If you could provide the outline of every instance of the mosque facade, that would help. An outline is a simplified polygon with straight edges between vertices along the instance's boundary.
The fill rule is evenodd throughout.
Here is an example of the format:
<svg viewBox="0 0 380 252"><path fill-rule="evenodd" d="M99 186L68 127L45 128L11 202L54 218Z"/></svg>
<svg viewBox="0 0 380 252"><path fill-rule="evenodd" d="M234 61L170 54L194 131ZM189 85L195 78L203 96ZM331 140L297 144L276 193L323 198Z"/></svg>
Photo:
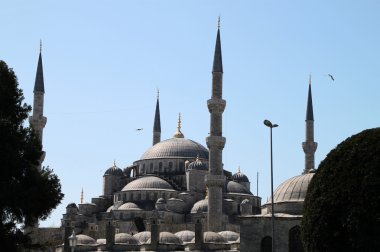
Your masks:
<svg viewBox="0 0 380 252"><path fill-rule="evenodd" d="M212 73L212 94L207 104L210 115L210 133L206 139L207 147L188 138L181 132L181 118L179 114L177 128L172 138L161 140L161 127L159 97L157 97L153 127L152 146L143 153L141 157L125 168L120 168L115 164L104 172L102 195L91 199L91 203L69 203L61 221L61 227L47 231L41 228L35 232L45 239L50 235L62 240L56 251L69 251L69 237L74 233L78 242L77 251L179 251L183 250L206 251L271 251L272 244L271 219L271 200L261 205L261 198L251 192L251 181L239 170L235 173L223 169L222 154L226 139L222 133L223 120L222 115L227 103L222 97L223 71L220 31L218 26ZM314 173L314 153L318 145L314 142L314 122L311 91L311 80L309 80L309 88L306 118L306 141L302 144L305 154L305 168L302 174L286 181L277 188L274 194L274 203L276 229L275 244L276 251L303 251L300 241L299 228L304 200L308 185ZM42 132L46 122L43 112L44 87L42 67L42 58L40 52L35 85L33 115L30 119L31 126L36 129L42 139Z"/></svg>

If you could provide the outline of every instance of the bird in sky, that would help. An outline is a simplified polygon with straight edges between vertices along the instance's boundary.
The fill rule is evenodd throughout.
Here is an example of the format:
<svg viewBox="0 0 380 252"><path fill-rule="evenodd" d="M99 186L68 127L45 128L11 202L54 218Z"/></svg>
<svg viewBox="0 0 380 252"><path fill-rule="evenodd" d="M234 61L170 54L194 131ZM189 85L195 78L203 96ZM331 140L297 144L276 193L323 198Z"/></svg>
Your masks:
<svg viewBox="0 0 380 252"><path fill-rule="evenodd" d="M332 81L335 81L334 77L330 74L327 75L331 78Z"/></svg>
<svg viewBox="0 0 380 252"><path fill-rule="evenodd" d="M142 131L143 129L144 128L140 128L136 129L136 131Z"/></svg>

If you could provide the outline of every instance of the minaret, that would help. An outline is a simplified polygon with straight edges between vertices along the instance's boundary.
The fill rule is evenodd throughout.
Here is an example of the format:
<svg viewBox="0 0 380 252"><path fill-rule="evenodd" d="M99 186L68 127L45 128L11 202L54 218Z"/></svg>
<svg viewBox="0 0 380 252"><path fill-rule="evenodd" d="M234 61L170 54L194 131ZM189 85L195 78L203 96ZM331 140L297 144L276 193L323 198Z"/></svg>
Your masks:
<svg viewBox="0 0 380 252"><path fill-rule="evenodd" d="M34 95L33 112L32 116L29 117L29 121L30 125L34 130L38 136L42 145L43 133L43 128L46 126L47 118L43 116L44 100L44 92L45 94L43 73L42 58L41 52L42 50L42 43L40 40L40 50L38 63L35 81L34 90ZM44 151L40 163L40 167L45 157L45 153Z"/></svg>
<svg viewBox="0 0 380 252"><path fill-rule="evenodd" d="M208 107L210 114L210 131L209 135L206 139L207 145L209 149L209 171L206 177L206 184L208 192L208 231L218 232L223 230L223 213L222 209L223 195L223 190L225 183L225 177L223 173L222 157L222 153L226 140L222 135L222 114L224 111L226 105L226 101L222 99L222 85L223 71L220 38L220 16L218 22L218 27L215 50L212 74L212 96L207 102Z"/></svg>
<svg viewBox="0 0 380 252"><path fill-rule="evenodd" d="M155 114L154 120L153 135L153 145L161 141L161 128L160 117L159 100L159 89L157 92L157 98Z"/></svg>
<svg viewBox="0 0 380 252"><path fill-rule="evenodd" d="M314 155L317 148L317 144L314 140L314 125L313 106L312 102L311 83L311 74L309 77L309 82L308 99L307 103L306 120L305 119L306 125L306 137L305 142L302 143L302 146L305 153L305 167L303 172L304 174L309 172L310 170L315 169L315 161Z"/></svg>

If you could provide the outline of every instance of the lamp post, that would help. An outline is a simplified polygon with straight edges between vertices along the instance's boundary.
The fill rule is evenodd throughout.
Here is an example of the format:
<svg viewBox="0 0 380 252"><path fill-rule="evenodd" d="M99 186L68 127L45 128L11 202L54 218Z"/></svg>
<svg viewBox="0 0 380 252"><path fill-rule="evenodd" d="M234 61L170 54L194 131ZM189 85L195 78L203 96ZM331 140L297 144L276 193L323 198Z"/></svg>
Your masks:
<svg viewBox="0 0 380 252"><path fill-rule="evenodd" d="M273 159L272 140L272 129L279 126L277 124L273 124L268 120L264 120L264 125L265 125L270 128L270 147L271 165L271 211L272 233L272 252L276 251L275 250L275 240L274 221L274 207L273 182Z"/></svg>
<svg viewBox="0 0 380 252"><path fill-rule="evenodd" d="M68 237L69 243L70 248L71 246L71 252L74 252L74 250L77 245L77 238L74 230L73 229L72 235Z"/></svg>

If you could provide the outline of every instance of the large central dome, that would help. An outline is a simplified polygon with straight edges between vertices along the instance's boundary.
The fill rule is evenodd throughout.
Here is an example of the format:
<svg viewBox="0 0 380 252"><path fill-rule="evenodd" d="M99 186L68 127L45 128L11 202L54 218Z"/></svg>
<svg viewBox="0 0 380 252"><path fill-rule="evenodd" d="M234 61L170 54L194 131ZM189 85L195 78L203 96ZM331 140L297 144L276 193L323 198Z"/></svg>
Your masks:
<svg viewBox="0 0 380 252"><path fill-rule="evenodd" d="M208 151L205 147L198 143L189 139L181 138L171 138L158 143L149 148L141 157L140 160L152 159L163 158L194 158L198 156L201 159L208 159Z"/></svg>

